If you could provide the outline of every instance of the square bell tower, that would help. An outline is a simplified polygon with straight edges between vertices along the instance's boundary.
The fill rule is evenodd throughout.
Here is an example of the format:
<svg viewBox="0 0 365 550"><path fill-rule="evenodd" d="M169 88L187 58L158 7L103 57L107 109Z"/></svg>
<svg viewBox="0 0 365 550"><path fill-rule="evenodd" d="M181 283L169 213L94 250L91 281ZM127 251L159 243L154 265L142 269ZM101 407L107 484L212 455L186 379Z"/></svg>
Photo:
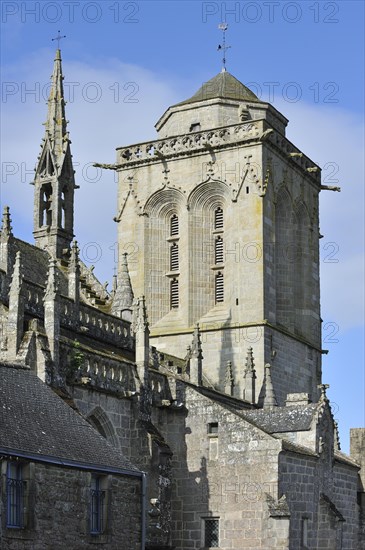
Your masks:
<svg viewBox="0 0 365 550"><path fill-rule="evenodd" d="M127 252L131 278L135 295L145 294L153 346L184 358L196 323L200 326L203 354L203 382L223 392L228 363L234 378L234 396L245 398L244 374L248 347L252 349L257 377L255 402L259 401L266 362L272 365L271 373L278 404L284 404L287 393L308 392L312 400L317 400L317 386L321 380L321 338L319 284L319 234L318 197L320 189L320 169L287 139L285 133L288 120L271 105L261 101L251 91L228 72L224 70L199 89L190 99L168 108L156 125L158 140L117 148L118 192L119 253Z"/></svg>

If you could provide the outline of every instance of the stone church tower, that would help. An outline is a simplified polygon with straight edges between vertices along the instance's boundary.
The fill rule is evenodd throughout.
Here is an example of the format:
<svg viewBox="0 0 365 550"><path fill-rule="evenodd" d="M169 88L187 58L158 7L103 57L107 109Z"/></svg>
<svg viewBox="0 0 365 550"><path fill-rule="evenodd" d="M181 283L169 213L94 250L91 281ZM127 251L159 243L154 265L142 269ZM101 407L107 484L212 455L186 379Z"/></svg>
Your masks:
<svg viewBox="0 0 365 550"><path fill-rule="evenodd" d="M158 347L183 358L191 340L195 324L199 324L203 342L205 365L203 374L204 384L223 391L228 367L234 379L234 396L257 402L262 401L263 394L252 395L252 381L246 372L245 361L247 348L252 347L257 366L257 388L261 389L264 378L264 365L270 362L273 384L279 404L284 403L288 392L305 392L314 400L318 399L317 386L321 380L321 335L319 293L319 243L318 196L321 188L319 168L287 139L285 133L288 120L271 105L260 100L246 87L229 73L223 70L199 89L191 98L168 108L156 124L158 139L117 149L117 168L119 172L119 252L128 252L132 284L136 295L145 294L150 321L152 342Z"/></svg>

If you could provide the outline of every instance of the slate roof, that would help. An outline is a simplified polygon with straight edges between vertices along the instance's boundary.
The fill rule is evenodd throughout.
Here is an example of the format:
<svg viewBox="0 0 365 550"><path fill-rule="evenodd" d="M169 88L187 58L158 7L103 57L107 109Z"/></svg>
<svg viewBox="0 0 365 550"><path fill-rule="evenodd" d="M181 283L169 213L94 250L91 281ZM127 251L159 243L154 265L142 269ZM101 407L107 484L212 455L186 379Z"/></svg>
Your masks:
<svg viewBox="0 0 365 550"><path fill-rule="evenodd" d="M218 98L230 99L242 101L251 101L260 102L259 98L248 88L227 71L221 72L211 79L203 84L199 90L190 98L177 104L178 106L206 100Z"/></svg>
<svg viewBox="0 0 365 550"><path fill-rule="evenodd" d="M318 407L318 403L310 403L312 404L305 405L282 407L277 407L270 409L261 409L241 412L240 414L249 421L253 422L268 433L279 433L301 431L309 430L314 416Z"/></svg>
<svg viewBox="0 0 365 550"><path fill-rule="evenodd" d="M139 470L134 466L115 448L106 441L91 425L69 406L33 373L29 369L19 366L0 363L0 452L20 456L27 456L36 460L89 469L95 469L107 472L139 474Z"/></svg>
<svg viewBox="0 0 365 550"><path fill-rule="evenodd" d="M34 245L28 243L17 238L13 238L13 253L14 257L13 261L15 261L15 255L16 251L21 251L21 263L23 267L23 273L26 280L32 283L45 287L47 282L49 266L49 256L48 252ZM61 294L68 295L68 284L66 275L60 270L58 270L58 278L59 290Z"/></svg>

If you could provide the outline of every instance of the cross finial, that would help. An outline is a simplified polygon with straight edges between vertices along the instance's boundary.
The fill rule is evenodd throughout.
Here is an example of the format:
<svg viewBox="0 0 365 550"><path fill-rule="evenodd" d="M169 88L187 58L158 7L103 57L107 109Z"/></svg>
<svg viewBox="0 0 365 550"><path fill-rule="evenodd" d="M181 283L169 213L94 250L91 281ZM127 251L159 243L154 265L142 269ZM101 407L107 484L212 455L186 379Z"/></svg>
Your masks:
<svg viewBox="0 0 365 550"><path fill-rule="evenodd" d="M222 67L222 72L226 72L226 51L232 46L227 46L226 43L225 38L225 34L228 28L228 24L224 22L223 22L218 25L218 29L222 30L223 34L223 40L222 44L223 45L219 44L217 49L218 51L222 50L223 52Z"/></svg>
<svg viewBox="0 0 365 550"><path fill-rule="evenodd" d="M58 30L58 35L56 37L52 38L52 42L53 41L57 40L58 44L57 49L59 49L59 44L61 39L66 38L66 35L60 35L60 30Z"/></svg>

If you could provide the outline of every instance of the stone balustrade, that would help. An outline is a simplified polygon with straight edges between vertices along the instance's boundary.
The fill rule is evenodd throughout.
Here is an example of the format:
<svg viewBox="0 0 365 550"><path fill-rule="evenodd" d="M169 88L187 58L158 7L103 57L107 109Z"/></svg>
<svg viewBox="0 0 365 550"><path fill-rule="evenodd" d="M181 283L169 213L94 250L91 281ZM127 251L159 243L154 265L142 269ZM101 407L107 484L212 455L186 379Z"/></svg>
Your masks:
<svg viewBox="0 0 365 550"><path fill-rule="evenodd" d="M103 313L98 310L84 304L80 304L79 314L80 330L89 336L100 338L114 345L132 350L134 346L134 337L132 336L130 323L126 321L110 315Z"/></svg>
<svg viewBox="0 0 365 550"><path fill-rule="evenodd" d="M162 157L167 158L167 157L190 153L193 150L203 150L212 147L220 146L256 138L259 138L263 130L263 121L250 121L250 122L202 132L197 132L180 136L137 144L129 147L118 149L118 161L121 165L151 161L158 161Z"/></svg>
<svg viewBox="0 0 365 550"><path fill-rule="evenodd" d="M75 370L73 350L69 349L67 353L68 373L67 380L69 384L79 384L93 387L99 390L114 393L121 395L129 395L129 393L135 391L135 387L133 369L133 365L117 360L112 360L104 356L86 352L81 348L77 348L79 364Z"/></svg>
<svg viewBox="0 0 365 550"><path fill-rule="evenodd" d="M193 151L204 150L223 147L254 139L260 140L265 139L285 153L290 157L291 162L304 171L312 179L316 182L320 181L320 171L308 157L302 153L283 135L276 131L268 132L271 127L264 118L243 123L206 131L194 133L141 143L125 147L118 148L118 162L115 168L127 168L136 164L141 164L155 162L172 157L188 155Z"/></svg>

